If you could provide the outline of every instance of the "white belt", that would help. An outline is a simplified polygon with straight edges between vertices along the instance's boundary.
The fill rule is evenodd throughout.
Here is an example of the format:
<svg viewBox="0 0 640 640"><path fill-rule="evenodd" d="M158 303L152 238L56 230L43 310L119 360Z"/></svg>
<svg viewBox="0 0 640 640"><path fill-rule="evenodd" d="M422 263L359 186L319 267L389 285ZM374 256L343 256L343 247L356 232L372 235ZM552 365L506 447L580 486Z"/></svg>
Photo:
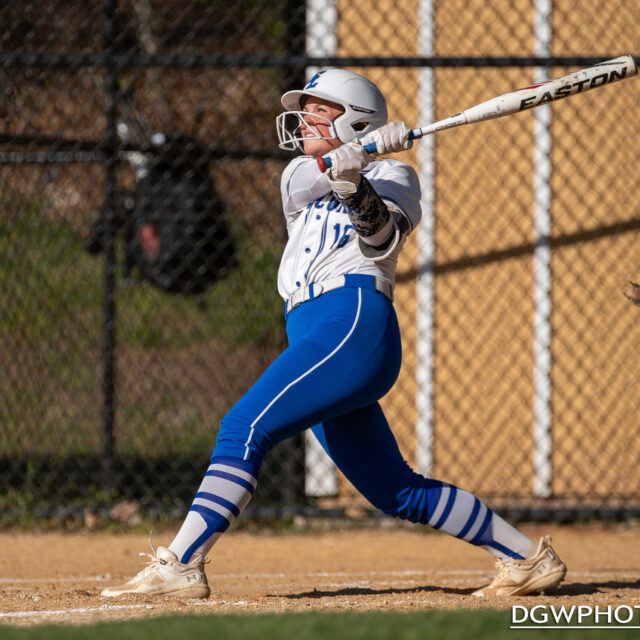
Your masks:
<svg viewBox="0 0 640 640"><path fill-rule="evenodd" d="M316 298L329 291L344 287L346 283L346 277L343 275L331 279L316 283L296 289L286 303L286 312L288 313L293 309L303 303ZM374 286L376 290L386 296L389 300L393 300L393 286L386 281L378 277L374 277Z"/></svg>

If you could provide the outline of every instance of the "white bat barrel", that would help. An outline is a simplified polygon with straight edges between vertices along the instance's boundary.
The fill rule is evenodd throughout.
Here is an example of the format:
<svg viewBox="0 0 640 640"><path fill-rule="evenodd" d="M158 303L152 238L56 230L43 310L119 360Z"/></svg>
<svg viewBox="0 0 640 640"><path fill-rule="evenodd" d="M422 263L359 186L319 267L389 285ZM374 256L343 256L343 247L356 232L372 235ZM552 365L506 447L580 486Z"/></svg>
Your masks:
<svg viewBox="0 0 640 640"><path fill-rule="evenodd" d="M477 122L515 113L561 99L637 75L637 67L633 56L625 55L545 82L520 89L494 98L472 107L463 112L467 123Z"/></svg>
<svg viewBox="0 0 640 640"><path fill-rule="evenodd" d="M626 55L538 84L527 87L490 99L453 116L419 129L413 130L416 138L460 125L492 119L515 113L595 88L636 75L638 71L633 55Z"/></svg>

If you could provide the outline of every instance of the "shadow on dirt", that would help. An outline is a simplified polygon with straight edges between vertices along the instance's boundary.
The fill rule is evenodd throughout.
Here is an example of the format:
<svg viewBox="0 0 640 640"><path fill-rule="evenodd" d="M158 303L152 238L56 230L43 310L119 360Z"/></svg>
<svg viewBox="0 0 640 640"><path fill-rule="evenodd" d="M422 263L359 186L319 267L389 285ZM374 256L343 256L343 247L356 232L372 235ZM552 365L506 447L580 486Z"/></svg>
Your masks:
<svg viewBox="0 0 640 640"><path fill-rule="evenodd" d="M609 591L627 590L632 589L640 590L640 579L628 582L617 580L612 580L604 582L578 583L561 584L554 590L554 594L565 596L578 596L605 593Z"/></svg>
<svg viewBox="0 0 640 640"><path fill-rule="evenodd" d="M430 592L438 592L444 594L465 596L470 594L478 587L468 588L451 588L428 585L408 588L391 588L379 589L360 587L353 587L330 590L320 590L316 589L299 593L285 594L266 594L265 597L272 598L282 598L294 600L308 598L316 599L328 597L355 596L375 596L425 593ZM603 594L623 590L640 590L640 579L628 582L616 580L602 582L562 584L557 587L542 594L531 594L527 597L548 596L567 596L572 597L597 594Z"/></svg>
<svg viewBox="0 0 640 640"><path fill-rule="evenodd" d="M315 590L293 594L266 594L265 597L274 598L296 599L313 598L317 599L327 597L354 596L364 596L362 595L376 596L396 594L414 594L428 592L439 592L444 594L459 595L468 595L474 591L474 588L467 588L463 589L453 588L447 588L429 585L407 588L393 588L377 589L358 587L343 588L334 590Z"/></svg>

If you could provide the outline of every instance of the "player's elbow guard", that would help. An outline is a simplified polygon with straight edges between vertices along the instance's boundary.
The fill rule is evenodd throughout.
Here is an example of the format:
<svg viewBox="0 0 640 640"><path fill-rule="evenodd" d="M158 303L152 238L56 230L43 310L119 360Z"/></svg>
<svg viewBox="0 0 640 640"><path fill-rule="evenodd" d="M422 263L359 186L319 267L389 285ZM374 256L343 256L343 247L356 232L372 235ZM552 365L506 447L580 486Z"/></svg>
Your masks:
<svg viewBox="0 0 640 640"><path fill-rule="evenodd" d="M347 209L350 221L358 236L358 243L361 254L369 260L381 260L387 257L396 249L402 238L409 230L409 222L401 210L391 202L383 200L377 193L367 179L363 176L356 192L347 197L341 198Z"/></svg>
<svg viewBox="0 0 640 640"><path fill-rule="evenodd" d="M358 244L360 252L367 260L378 261L387 258L397 247L401 239L403 234L398 224L393 215L390 215L388 222L379 232L372 236L358 236Z"/></svg>

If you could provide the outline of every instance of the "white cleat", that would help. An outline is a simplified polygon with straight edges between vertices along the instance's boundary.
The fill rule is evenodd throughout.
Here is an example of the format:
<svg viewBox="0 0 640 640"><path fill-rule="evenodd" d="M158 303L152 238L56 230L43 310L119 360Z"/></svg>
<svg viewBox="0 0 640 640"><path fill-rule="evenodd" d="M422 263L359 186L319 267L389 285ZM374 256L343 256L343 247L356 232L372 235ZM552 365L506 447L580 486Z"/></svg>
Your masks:
<svg viewBox="0 0 640 640"><path fill-rule="evenodd" d="M204 557L200 554L194 554L188 563L181 563L175 554L166 547L160 546L155 550L152 545L152 554L140 553L140 555L150 558L150 562L144 562L147 566L134 577L124 584L104 589L101 596L114 597L126 594L142 594L158 596L167 596L172 595L185 598L208 598L210 591L203 565L209 562L209 557Z"/></svg>
<svg viewBox="0 0 640 640"><path fill-rule="evenodd" d="M554 587L561 582L566 573L566 566L558 557L550 544L551 540L548 535L541 539L536 553L530 558L521 560L517 559L502 560L498 559L496 563L499 570L494 580L488 585L473 592L472 595L478 597L485 597L496 596L500 597L524 595Z"/></svg>

